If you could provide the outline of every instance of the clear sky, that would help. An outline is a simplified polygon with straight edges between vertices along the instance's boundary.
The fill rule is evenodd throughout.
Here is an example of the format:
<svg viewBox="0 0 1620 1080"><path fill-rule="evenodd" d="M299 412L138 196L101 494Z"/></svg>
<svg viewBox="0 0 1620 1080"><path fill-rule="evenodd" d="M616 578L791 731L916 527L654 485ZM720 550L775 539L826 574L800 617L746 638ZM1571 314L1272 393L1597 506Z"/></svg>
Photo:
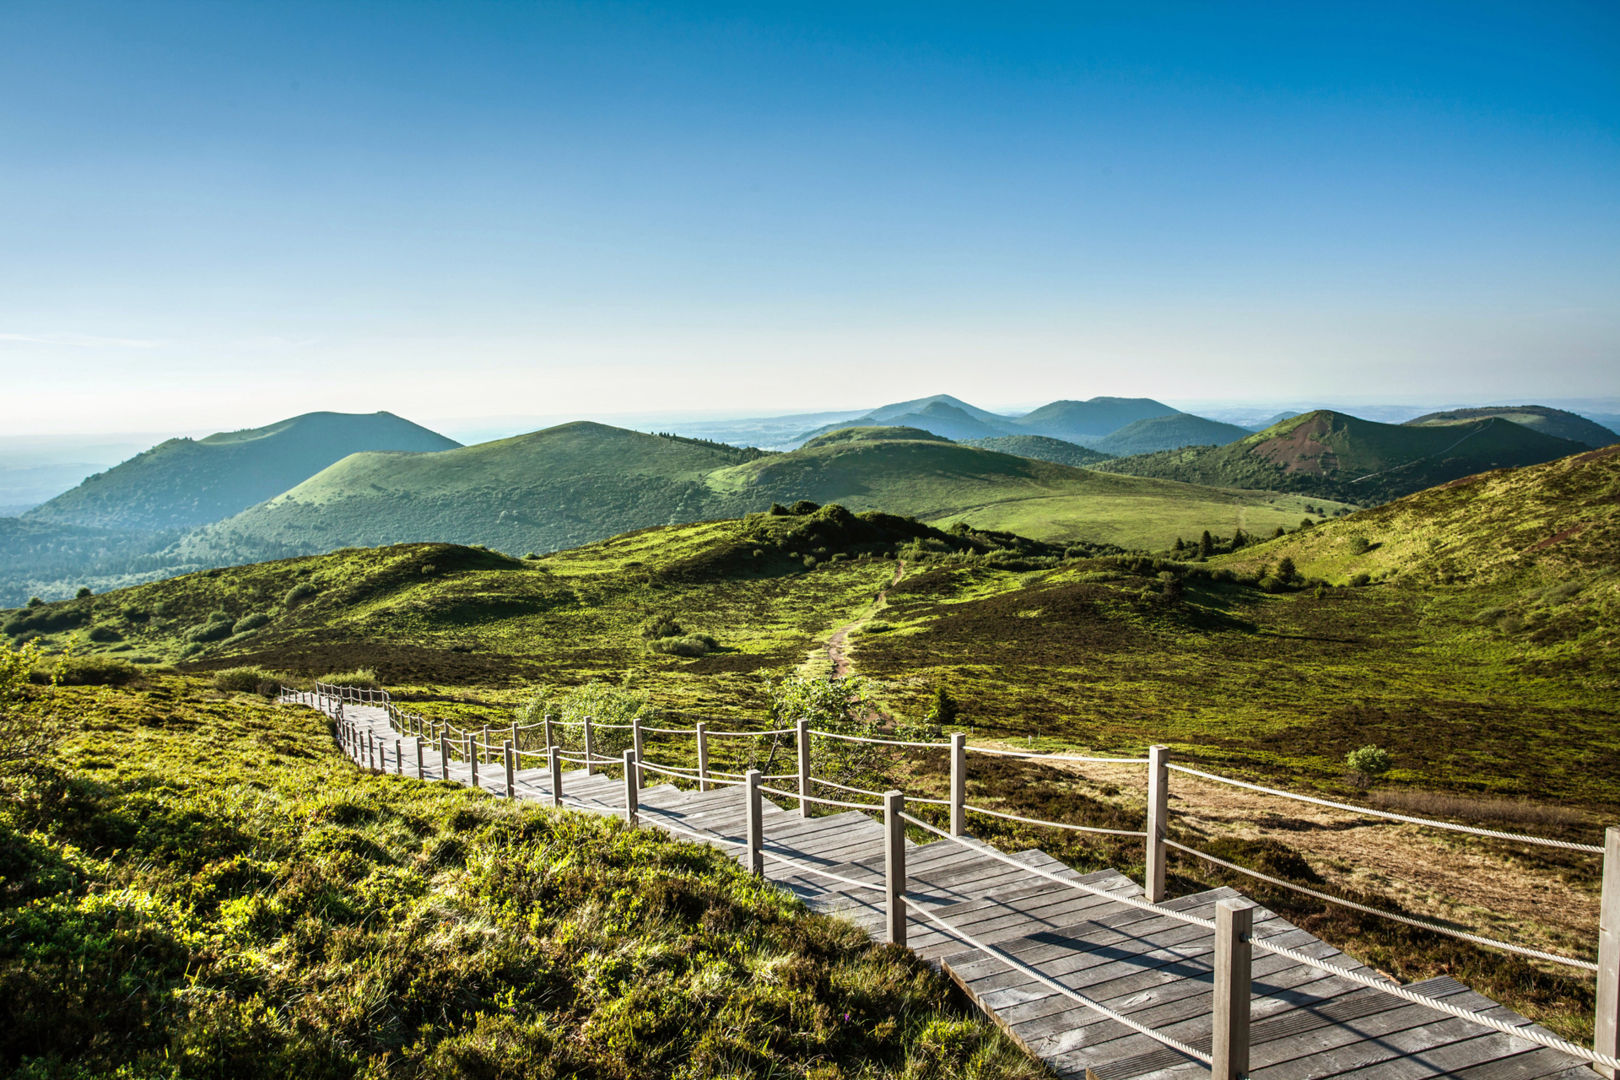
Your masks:
<svg viewBox="0 0 1620 1080"><path fill-rule="evenodd" d="M988 406L1108 393L1180 399L1531 400L1620 394L1620 4L855 3L227 2L0 0L0 367L9 432L211 430L262 423L311 408L386 409L429 423L493 414L592 415L663 410L804 411L950 392Z"/></svg>

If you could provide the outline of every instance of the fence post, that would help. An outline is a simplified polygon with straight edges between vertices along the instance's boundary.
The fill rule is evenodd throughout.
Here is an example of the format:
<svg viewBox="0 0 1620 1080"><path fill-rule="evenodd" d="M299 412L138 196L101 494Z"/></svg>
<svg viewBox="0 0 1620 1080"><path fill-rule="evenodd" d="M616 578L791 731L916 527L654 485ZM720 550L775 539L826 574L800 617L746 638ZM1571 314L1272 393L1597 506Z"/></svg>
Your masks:
<svg viewBox="0 0 1620 1080"><path fill-rule="evenodd" d="M711 788L708 779L708 749L706 724L702 721L698 721L695 726L697 750L697 766L700 792L706 792Z"/></svg>
<svg viewBox="0 0 1620 1080"><path fill-rule="evenodd" d="M623 756L624 777L627 823L633 827L639 825L639 793L637 755L635 749L625 749Z"/></svg>
<svg viewBox="0 0 1620 1080"><path fill-rule="evenodd" d="M1166 894L1166 850L1165 845L1168 808L1168 746L1154 745L1149 750L1147 807L1145 888L1146 898L1153 903L1163 902Z"/></svg>
<svg viewBox="0 0 1620 1080"><path fill-rule="evenodd" d="M396 738L394 744L396 753L395 762L395 769L396 775L403 775L403 770L402 739Z"/></svg>
<svg viewBox="0 0 1620 1080"><path fill-rule="evenodd" d="M511 739L515 752L520 746L520 732L518 723L515 719L511 725Z"/></svg>
<svg viewBox="0 0 1620 1080"><path fill-rule="evenodd" d="M1234 1080L1247 1075L1249 1067L1249 1045L1253 903L1242 899L1225 899L1218 902L1216 909L1212 1066L1213 1080Z"/></svg>
<svg viewBox="0 0 1620 1080"><path fill-rule="evenodd" d="M1598 1052L1613 1057L1620 1057L1620 827L1611 826L1606 830L1601 899L1594 1047ZM1594 1065L1600 1075L1610 1080L1620 1080L1620 1070Z"/></svg>
<svg viewBox="0 0 1620 1080"><path fill-rule="evenodd" d="M438 737L441 762L440 763L441 769L440 780L450 780L449 766L450 756L448 733L441 731Z"/></svg>
<svg viewBox="0 0 1620 1080"><path fill-rule="evenodd" d="M553 738L552 723L552 719L549 713L543 714L543 729L544 749L549 750L556 745Z"/></svg>
<svg viewBox="0 0 1620 1080"><path fill-rule="evenodd" d="M951 733L950 816L950 834L959 837L966 834L965 821L966 756L965 733Z"/></svg>
<svg viewBox="0 0 1620 1080"><path fill-rule="evenodd" d="M798 768L799 808L801 817L810 818L810 785L811 759L809 721L807 717L801 717L797 720L796 729Z"/></svg>
<svg viewBox="0 0 1620 1080"><path fill-rule="evenodd" d="M551 800L554 807L562 807L562 762L558 746L551 745L547 747L548 762L551 784Z"/></svg>
<svg viewBox="0 0 1620 1080"><path fill-rule="evenodd" d="M488 752L488 748L490 744L489 728L487 725L483 727L482 736L478 746L478 752L480 756L484 753Z"/></svg>
<svg viewBox="0 0 1620 1080"><path fill-rule="evenodd" d="M745 775L747 867L753 874L762 876L764 872L762 845L763 833L761 784L763 775L759 769L749 769Z"/></svg>
<svg viewBox="0 0 1620 1080"><path fill-rule="evenodd" d="M889 790L883 797L885 822L885 883L887 940L893 944L904 946L906 942L907 919L904 900L906 875L905 864L905 824L901 815L904 809L904 796L899 790Z"/></svg>
<svg viewBox="0 0 1620 1080"><path fill-rule="evenodd" d="M478 751L472 731L468 731L465 737L465 746L470 772L470 785L475 788L479 787Z"/></svg>
<svg viewBox="0 0 1620 1080"><path fill-rule="evenodd" d="M366 768L374 770L376 755L375 751L376 741L374 733L367 732L366 739Z"/></svg>
<svg viewBox="0 0 1620 1080"><path fill-rule="evenodd" d="M644 760L643 736L640 717L636 716L631 719L632 731L632 747L637 762Z"/></svg>
<svg viewBox="0 0 1620 1080"><path fill-rule="evenodd" d="M587 776L595 775L595 765L594 744L591 721L591 716L583 716L583 732L584 750L586 761L585 767Z"/></svg>
<svg viewBox="0 0 1620 1080"><path fill-rule="evenodd" d="M423 740L420 734L414 737L415 746L416 768L416 777L419 781L425 779Z"/></svg>
<svg viewBox="0 0 1620 1080"><path fill-rule="evenodd" d="M516 749L513 742L509 741L505 743L504 753L505 763L506 797L510 799L515 798Z"/></svg>

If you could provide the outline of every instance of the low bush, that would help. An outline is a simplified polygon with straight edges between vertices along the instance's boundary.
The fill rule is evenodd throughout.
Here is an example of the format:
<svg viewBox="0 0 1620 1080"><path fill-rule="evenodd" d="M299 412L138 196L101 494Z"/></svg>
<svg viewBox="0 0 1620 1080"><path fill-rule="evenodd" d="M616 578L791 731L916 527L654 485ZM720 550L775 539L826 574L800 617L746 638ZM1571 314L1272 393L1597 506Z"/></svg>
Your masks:
<svg viewBox="0 0 1620 1080"><path fill-rule="evenodd" d="M650 640L672 637L677 637L685 634L684 628L672 616L653 616L641 625L641 637Z"/></svg>
<svg viewBox="0 0 1620 1080"><path fill-rule="evenodd" d="M213 682L215 688L225 692L238 693L255 693L272 698L280 687L280 680L269 672L255 666L242 666L218 670L214 675Z"/></svg>
<svg viewBox="0 0 1620 1080"><path fill-rule="evenodd" d="M318 681L334 685L376 690L383 689L374 669L367 668L337 673L331 673L321 676Z"/></svg>
<svg viewBox="0 0 1620 1080"><path fill-rule="evenodd" d="M649 646L655 653L691 658L705 655L717 647L718 643L711 635L691 634L677 637L667 637L652 641Z"/></svg>
<svg viewBox="0 0 1620 1080"><path fill-rule="evenodd" d="M235 621L232 628L232 634L242 634L262 627L269 624L271 620L269 616L263 613L251 613Z"/></svg>
<svg viewBox="0 0 1620 1080"><path fill-rule="evenodd" d="M302 582L290 588L283 598L283 606L289 609L296 607L318 595L319 590L312 583Z"/></svg>
<svg viewBox="0 0 1620 1080"><path fill-rule="evenodd" d="M118 630L111 626L102 624L94 626L89 630L87 636L90 641L98 643L108 643L121 641L123 636Z"/></svg>
<svg viewBox="0 0 1620 1080"><path fill-rule="evenodd" d="M191 643L200 644L223 640L232 634L234 626L234 621L228 619L216 619L194 626L185 633L185 640Z"/></svg>
<svg viewBox="0 0 1620 1080"><path fill-rule="evenodd" d="M103 656L76 656L34 668L30 680L39 685L49 684L54 680L61 685L74 686L117 686L132 683L140 674L140 670L126 659Z"/></svg>

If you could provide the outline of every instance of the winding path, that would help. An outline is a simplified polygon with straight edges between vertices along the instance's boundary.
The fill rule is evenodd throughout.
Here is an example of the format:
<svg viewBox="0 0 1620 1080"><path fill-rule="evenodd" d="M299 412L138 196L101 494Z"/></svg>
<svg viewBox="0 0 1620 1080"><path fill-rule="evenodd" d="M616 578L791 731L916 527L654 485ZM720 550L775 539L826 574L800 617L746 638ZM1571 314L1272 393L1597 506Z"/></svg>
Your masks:
<svg viewBox="0 0 1620 1080"><path fill-rule="evenodd" d="M826 654L831 666L831 673L834 678L843 678L852 672L853 664L849 654L848 637L853 631L871 620L876 613L881 610L886 603L888 591L903 579L906 569L905 560L899 560L893 577L885 588L877 593L868 611L861 617L837 628L829 637L825 647Z"/></svg>

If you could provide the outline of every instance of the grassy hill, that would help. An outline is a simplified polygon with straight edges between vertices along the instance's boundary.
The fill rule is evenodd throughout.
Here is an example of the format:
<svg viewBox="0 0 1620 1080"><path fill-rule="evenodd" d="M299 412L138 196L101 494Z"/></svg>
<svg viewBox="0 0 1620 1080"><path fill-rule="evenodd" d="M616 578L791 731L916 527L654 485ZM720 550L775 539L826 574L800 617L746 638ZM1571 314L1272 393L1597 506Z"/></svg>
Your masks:
<svg viewBox="0 0 1620 1080"><path fill-rule="evenodd" d="M1139 420L1176 414L1177 410L1152 399L1137 398L1097 397L1084 401L1062 400L1049 403L1015 420L1017 431L1077 442L1104 437Z"/></svg>
<svg viewBox="0 0 1620 1080"><path fill-rule="evenodd" d="M646 526L735 516L804 499L1017 532L1040 539L1157 547L1206 529L1263 531L1300 521L1307 500L1294 496L1238 494L1154 480L1109 476L951 443L934 436L894 438L904 429L839 429L794 452L774 454L581 422L512 439L431 455L360 454L344 460L283 495L189 536L174 548L175 558L193 564L220 564L309 553L345 546L432 540L483 544L511 552L556 550Z"/></svg>
<svg viewBox="0 0 1620 1080"><path fill-rule="evenodd" d="M1109 458L1108 454L1059 439L1033 435L1011 435L967 440L966 445L1002 453L1076 467L1086 467Z"/></svg>
<svg viewBox="0 0 1620 1080"><path fill-rule="evenodd" d="M18 606L35 595L52 601L72 595L83 586L98 592L179 571L174 561L165 551L178 534L58 524L23 518L0 518L0 551L6 556L0 563L0 606Z"/></svg>
<svg viewBox="0 0 1620 1080"><path fill-rule="evenodd" d="M864 1077L873 1080L1035 1080L1046 1073L959 998L945 978L902 951L874 945L852 924L813 915L775 887L755 879L721 852L591 815L514 803L458 786L363 773L336 752L327 722L312 711L219 692L207 681L153 673L125 686L77 686L42 692L15 717L60 730L60 742L21 769L0 768L0 1008L0 1073L20 1077L522 1077L669 1078Z"/></svg>
<svg viewBox="0 0 1620 1080"><path fill-rule="evenodd" d="M189 528L217 521L284 491L352 453L363 451L420 452L446 450L459 444L386 412L358 415L316 411L261 428L215 434L199 440L173 438L107 471L89 477L76 487L31 510L26 517L34 521L154 532Z"/></svg>
<svg viewBox="0 0 1620 1080"><path fill-rule="evenodd" d="M1244 438L1251 434L1248 430L1238 426L1183 413L1152 417L1133 422L1093 443L1093 448L1111 456L1128 456L1198 445L1220 445Z"/></svg>
<svg viewBox="0 0 1620 1080"><path fill-rule="evenodd" d="M1121 474L1156 477L1206 485L1299 492L1366 504L1380 502L1489 469L1536 464L1580 451L1583 447L1495 417L1449 425L1417 426L1382 424L1323 409L1281 421L1264 431L1223 446L1187 448L1109 461L1103 468Z"/></svg>
<svg viewBox="0 0 1620 1080"><path fill-rule="evenodd" d="M1011 429L1011 419L976 407L949 395L935 395L930 397L885 405L853 419L845 419L813 429L801 437L806 442L827 434L851 427L908 427L918 429L953 440L961 440L1007 434Z"/></svg>
<svg viewBox="0 0 1620 1080"><path fill-rule="evenodd" d="M1472 408L1452 410L1427 414L1406 422L1410 426L1433 426L1456 425L1493 417L1510 421L1547 435L1581 444L1593 450L1620 441L1620 436L1606 427L1574 413L1545 406L1526 405Z"/></svg>

